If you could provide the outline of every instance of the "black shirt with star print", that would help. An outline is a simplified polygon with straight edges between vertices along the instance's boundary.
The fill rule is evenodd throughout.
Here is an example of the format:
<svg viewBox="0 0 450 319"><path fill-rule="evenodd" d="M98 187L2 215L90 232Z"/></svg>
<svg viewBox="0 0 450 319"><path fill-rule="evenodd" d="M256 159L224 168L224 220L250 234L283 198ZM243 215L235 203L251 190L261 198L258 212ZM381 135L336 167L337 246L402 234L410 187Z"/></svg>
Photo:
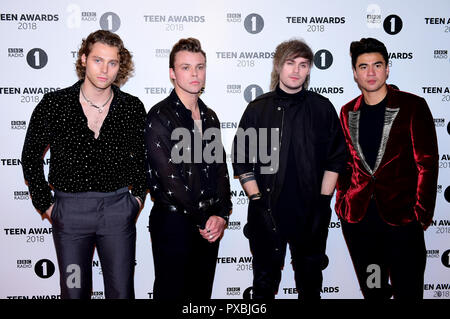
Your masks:
<svg viewBox="0 0 450 319"><path fill-rule="evenodd" d="M58 91L45 94L34 110L28 128L23 148L21 160L24 176L29 188L33 205L42 213L46 211L54 201L51 191L51 187L59 191L71 193L86 192L112 192L124 187L131 187L131 193L144 201L146 195L144 129L146 114L145 107L138 98L123 92L116 86L112 86L114 96L107 115L102 125L98 138L94 138L94 132L89 129L87 120L79 100L81 80L70 87ZM43 157L48 148L50 149L50 164L48 178L48 183L45 178Z"/></svg>
<svg viewBox="0 0 450 319"><path fill-rule="evenodd" d="M212 199L218 200L218 210L214 214L227 220L232 207L229 178L226 160L226 155L220 138L220 123L214 111L209 108L199 98L198 103L201 120L201 130L193 121L191 111L185 108L174 89L168 97L151 108L147 116L145 131L148 188L155 202L165 205L173 205L183 209L189 214L195 215L201 202ZM179 135L177 129L187 134Z"/></svg>

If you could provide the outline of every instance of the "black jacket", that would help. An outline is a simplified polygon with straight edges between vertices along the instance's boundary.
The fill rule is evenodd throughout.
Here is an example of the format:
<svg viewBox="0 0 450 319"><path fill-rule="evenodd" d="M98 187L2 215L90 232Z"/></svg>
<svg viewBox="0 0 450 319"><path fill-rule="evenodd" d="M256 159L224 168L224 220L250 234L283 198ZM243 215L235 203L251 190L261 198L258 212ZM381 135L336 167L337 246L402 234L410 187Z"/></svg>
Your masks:
<svg viewBox="0 0 450 319"><path fill-rule="evenodd" d="M261 95L248 105L239 124L238 132L235 137L232 151L234 175L238 176L245 173L254 172L258 186L262 194L262 205L269 215L276 205L285 177L289 172L285 171L287 164L289 146L292 141L297 162L298 181L305 203L306 214L312 213L319 199L322 181L325 170L339 173L344 169L346 158L346 147L336 110L328 99L312 91L303 90L293 96L289 96L278 88L274 91ZM256 129L258 138L257 153L256 159L252 155L250 138L243 139L239 137L239 129L247 130L252 128ZM265 163L261 153L270 154L279 152L279 165L272 163ZM268 128L272 131L267 133L267 138L262 133L261 128ZM271 141L273 134L280 136ZM267 141L266 145L261 145L261 141Z"/></svg>

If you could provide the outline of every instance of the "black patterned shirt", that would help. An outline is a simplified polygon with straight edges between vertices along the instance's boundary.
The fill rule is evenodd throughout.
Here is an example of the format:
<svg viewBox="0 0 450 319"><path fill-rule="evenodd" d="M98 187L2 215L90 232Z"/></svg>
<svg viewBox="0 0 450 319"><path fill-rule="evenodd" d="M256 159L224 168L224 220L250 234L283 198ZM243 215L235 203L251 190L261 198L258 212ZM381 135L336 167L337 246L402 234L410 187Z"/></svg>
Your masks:
<svg viewBox="0 0 450 319"><path fill-rule="evenodd" d="M138 98L123 92L117 86L112 86L114 96L108 113L102 125L98 138L94 138L94 132L89 129L87 120L79 100L80 87L83 82L82 80L69 87L58 91L45 94L33 112L29 125L26 136L21 159L24 176L28 184L33 205L42 213L46 211L54 201L51 188L64 192L74 193L81 192L112 192L123 187L131 187L132 194L140 198L143 203L146 197L144 130L146 111L143 104ZM43 156L50 147L50 164L47 182L44 175Z"/></svg>
<svg viewBox="0 0 450 319"><path fill-rule="evenodd" d="M214 214L228 220L232 205L228 171L226 161L226 155L221 142L220 131L220 123L216 114L199 99L198 102L201 119L201 131L192 119L192 113L182 104L174 89L167 98L152 107L147 116L147 121L145 129L145 138L147 154L147 169L148 185L151 195L155 201L164 204L175 205L184 209L188 214L195 215L200 202L213 198L219 200L219 210ZM182 139L178 136L172 140L172 133L178 128L190 133ZM185 138L189 139L193 143L181 150L179 142ZM172 154L188 155L189 160L176 160ZM217 142L217 149L210 145L213 141ZM205 160L205 154L215 156ZM208 137L208 132L216 133Z"/></svg>

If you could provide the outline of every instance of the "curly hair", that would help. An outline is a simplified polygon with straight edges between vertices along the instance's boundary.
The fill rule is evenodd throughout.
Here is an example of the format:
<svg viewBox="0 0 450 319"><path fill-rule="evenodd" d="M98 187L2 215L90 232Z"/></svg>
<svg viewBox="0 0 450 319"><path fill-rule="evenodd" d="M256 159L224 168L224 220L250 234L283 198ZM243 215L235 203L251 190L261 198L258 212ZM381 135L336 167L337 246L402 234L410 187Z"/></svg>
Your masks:
<svg viewBox="0 0 450 319"><path fill-rule="evenodd" d="M90 34L89 34L87 38L82 40L81 46L78 53L76 64L76 72L79 78L80 79L84 79L86 74L86 67L82 65L82 58L83 54L87 57L91 51L93 45L98 42L118 48L119 60L119 70L116 78L114 84L118 86L125 84L128 79L133 75L134 68L134 64L132 60L132 55L125 47L122 40L117 34L104 30L98 30Z"/></svg>
<svg viewBox="0 0 450 319"><path fill-rule="evenodd" d="M314 57L314 55L311 49L304 41L296 39L285 41L279 44L276 48L273 60L273 67L271 77L270 89L273 90L278 86L279 80L280 71L283 65L287 59L294 59L300 57L307 59L310 63L311 67ZM308 88L310 76L308 75L303 85L304 89Z"/></svg>
<svg viewBox="0 0 450 319"><path fill-rule="evenodd" d="M175 56L179 51L186 51L194 53L201 53L205 58L205 62L206 60L206 55L204 51L202 50L200 41L198 39L194 38L190 38L184 39L180 39L173 47L170 53L169 60L169 68L174 68Z"/></svg>

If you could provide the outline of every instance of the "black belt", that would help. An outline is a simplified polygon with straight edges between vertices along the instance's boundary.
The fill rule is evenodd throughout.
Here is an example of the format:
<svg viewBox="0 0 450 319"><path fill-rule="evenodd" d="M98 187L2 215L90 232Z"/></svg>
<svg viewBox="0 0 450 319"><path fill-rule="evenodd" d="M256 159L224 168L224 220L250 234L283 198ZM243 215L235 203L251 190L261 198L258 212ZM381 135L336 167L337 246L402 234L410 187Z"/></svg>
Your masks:
<svg viewBox="0 0 450 319"><path fill-rule="evenodd" d="M187 214L187 212L185 209L175 205L169 204L165 204L157 202L154 203L156 204L154 204L156 208L160 208L171 212L175 212ZM211 207L216 204L219 200L215 198L211 198L211 199L204 200L199 202L198 206L199 210L204 211L208 210Z"/></svg>
<svg viewBox="0 0 450 319"><path fill-rule="evenodd" d="M211 216L208 210L220 201L214 198L211 199L205 200L199 202L199 209L197 213L187 215L188 212L184 209L178 206L170 204L166 204L155 202L155 209L160 209L171 212L184 214L193 219L197 227L201 229L204 229L207 219Z"/></svg>

